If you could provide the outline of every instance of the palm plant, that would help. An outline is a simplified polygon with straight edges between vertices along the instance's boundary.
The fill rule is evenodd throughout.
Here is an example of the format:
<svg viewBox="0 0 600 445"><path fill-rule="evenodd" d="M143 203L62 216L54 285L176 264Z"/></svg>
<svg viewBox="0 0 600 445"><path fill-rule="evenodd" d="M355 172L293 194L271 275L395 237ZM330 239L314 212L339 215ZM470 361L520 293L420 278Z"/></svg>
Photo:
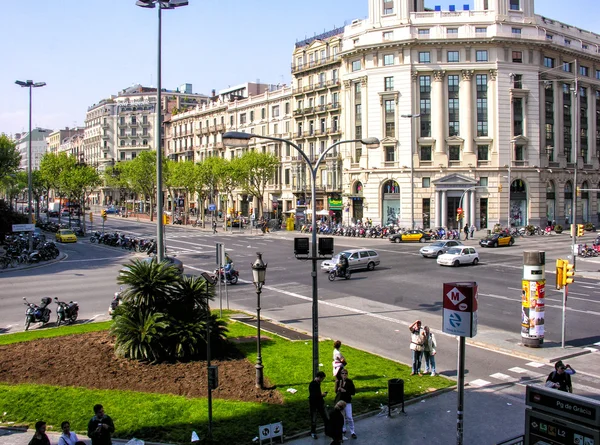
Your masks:
<svg viewBox="0 0 600 445"><path fill-rule="evenodd" d="M160 313L155 313L139 310L130 303L125 303L117 308L116 315L110 331L116 336L115 347L115 352L120 356L137 360L159 361L163 355L162 332L168 325L163 321L164 315Z"/></svg>

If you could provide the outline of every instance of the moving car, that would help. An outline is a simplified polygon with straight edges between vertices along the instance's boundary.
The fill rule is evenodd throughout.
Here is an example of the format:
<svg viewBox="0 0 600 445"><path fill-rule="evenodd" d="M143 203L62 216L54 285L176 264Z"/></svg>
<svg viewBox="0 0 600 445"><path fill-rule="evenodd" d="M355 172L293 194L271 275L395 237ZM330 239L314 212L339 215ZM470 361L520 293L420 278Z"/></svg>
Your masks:
<svg viewBox="0 0 600 445"><path fill-rule="evenodd" d="M449 266L453 266L457 267L463 264L468 264L477 265L479 261L479 256L477 251L473 247L465 246L457 246L449 249L448 252L441 255L437 257L437 264L442 265Z"/></svg>
<svg viewBox="0 0 600 445"><path fill-rule="evenodd" d="M439 240L429 245L422 247L418 252L424 257L437 257L442 254L446 253L450 248L459 246L463 245L461 241L453 240Z"/></svg>
<svg viewBox="0 0 600 445"><path fill-rule="evenodd" d="M340 255L344 255L348 260L349 265L348 269L352 271L362 269L373 270L376 266L380 264L380 259L379 255L376 251L368 249L350 249L341 252L333 256L330 260L326 260L321 263L321 271L330 272L338 264Z"/></svg>
<svg viewBox="0 0 600 445"><path fill-rule="evenodd" d="M398 233L394 234L389 237L390 242L400 243L401 242L420 242L422 243L431 239L431 235L420 230L408 230L402 233Z"/></svg>
<svg viewBox="0 0 600 445"><path fill-rule="evenodd" d="M513 246L514 242L514 238L510 234L506 233L497 233L495 234L491 234L484 238L479 241L480 246L485 247Z"/></svg>
<svg viewBox="0 0 600 445"><path fill-rule="evenodd" d="M118 209L114 207L108 207L103 210L105 210L107 214L116 214L118 213Z"/></svg>
<svg viewBox="0 0 600 445"><path fill-rule="evenodd" d="M66 243L71 242L77 242L77 237L73 231L69 229L60 229L56 234L56 241L58 242L62 242Z"/></svg>

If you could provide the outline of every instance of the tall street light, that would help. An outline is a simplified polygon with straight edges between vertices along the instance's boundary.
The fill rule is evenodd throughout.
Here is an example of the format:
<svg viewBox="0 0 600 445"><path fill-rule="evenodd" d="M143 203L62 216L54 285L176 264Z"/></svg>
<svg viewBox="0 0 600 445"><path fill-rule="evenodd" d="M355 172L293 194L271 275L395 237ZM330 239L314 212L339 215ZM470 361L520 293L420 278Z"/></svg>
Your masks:
<svg viewBox="0 0 600 445"><path fill-rule="evenodd" d="M161 94L161 33L162 9L173 9L188 5L188 0L136 0L136 6L147 8L154 8L158 4L158 40L157 63L157 88L156 113L155 132L156 162L157 202L156 206L157 212L157 258L160 263L164 260L164 231L163 222L162 171L162 149L161 145L162 117Z"/></svg>
<svg viewBox="0 0 600 445"><path fill-rule="evenodd" d="M410 145L410 178L411 188L410 186L411 194L410 200L411 204L411 229L415 229L414 210L414 148L414 142L413 125L413 121L411 121L411 127L410 136L411 140ZM415 119L420 117L420 114L405 114L400 116L403 118Z"/></svg>
<svg viewBox="0 0 600 445"><path fill-rule="evenodd" d="M259 135L241 132L226 132L223 136L223 144L234 147L247 147L251 138L257 138L275 141L285 143L295 148L305 161L311 172L312 179L311 186L312 240L312 253L311 257L312 263L312 333L313 355L313 378L319 370L318 331L318 298L317 275L317 236L316 213L316 183L319 166L329 151L339 145L345 143L360 142L369 149L378 148L380 144L379 139L373 137L369 138L339 141L333 144L321 153L313 166L309 157L303 152L299 146L286 139Z"/></svg>
<svg viewBox="0 0 600 445"><path fill-rule="evenodd" d="M261 322L260 313L261 308L260 299L263 284L265 283L267 266L262 259L262 253L256 252L257 257L255 261L251 266L253 275L253 282L256 288L257 298L257 358L255 367L256 371L256 377L255 386L259 389L263 389L263 384L264 380L263 375L263 369L261 351L260 320Z"/></svg>
<svg viewBox="0 0 600 445"><path fill-rule="evenodd" d="M33 224L32 206L33 208L32 197L32 88L36 88L45 86L46 82L33 82L32 80L20 81L18 80L14 83L24 88L29 88L29 124L28 147L28 155L27 159L28 171L28 223ZM28 232L29 250L33 251L33 242L32 231Z"/></svg>

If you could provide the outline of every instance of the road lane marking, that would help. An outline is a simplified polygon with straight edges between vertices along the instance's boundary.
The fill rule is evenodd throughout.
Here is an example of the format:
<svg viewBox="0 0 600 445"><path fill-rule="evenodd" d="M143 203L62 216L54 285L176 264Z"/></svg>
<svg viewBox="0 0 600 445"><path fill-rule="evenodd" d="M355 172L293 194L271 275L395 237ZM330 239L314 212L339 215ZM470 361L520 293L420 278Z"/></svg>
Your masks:
<svg viewBox="0 0 600 445"><path fill-rule="evenodd" d="M475 379L475 380L468 382L469 386L482 387L489 385L491 382L481 379Z"/></svg>
<svg viewBox="0 0 600 445"><path fill-rule="evenodd" d="M125 255L121 256L112 257L98 258L87 259L71 260L64 260L63 263L71 263L86 262L97 261L112 260L124 258L130 258L130 255Z"/></svg>
<svg viewBox="0 0 600 445"><path fill-rule="evenodd" d="M545 364L544 363L536 362L528 362L530 363L526 363L526 365L531 367L538 368L545 366Z"/></svg>
<svg viewBox="0 0 600 445"><path fill-rule="evenodd" d="M501 380L506 381L511 381L514 379L510 376L502 373L496 373L491 375L490 376L490 377Z"/></svg>
<svg viewBox="0 0 600 445"><path fill-rule="evenodd" d="M529 370L522 368L518 367L515 367L507 369L512 372L518 373L520 374L529 372L527 371Z"/></svg>

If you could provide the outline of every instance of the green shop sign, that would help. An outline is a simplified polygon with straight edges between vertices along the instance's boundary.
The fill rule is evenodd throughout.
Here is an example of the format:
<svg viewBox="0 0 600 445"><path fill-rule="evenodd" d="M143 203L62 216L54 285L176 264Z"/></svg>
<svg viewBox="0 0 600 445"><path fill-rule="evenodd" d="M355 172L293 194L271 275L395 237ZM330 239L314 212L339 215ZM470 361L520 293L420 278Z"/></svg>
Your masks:
<svg viewBox="0 0 600 445"><path fill-rule="evenodd" d="M328 198L329 208L331 210L341 210L343 206L342 199Z"/></svg>

